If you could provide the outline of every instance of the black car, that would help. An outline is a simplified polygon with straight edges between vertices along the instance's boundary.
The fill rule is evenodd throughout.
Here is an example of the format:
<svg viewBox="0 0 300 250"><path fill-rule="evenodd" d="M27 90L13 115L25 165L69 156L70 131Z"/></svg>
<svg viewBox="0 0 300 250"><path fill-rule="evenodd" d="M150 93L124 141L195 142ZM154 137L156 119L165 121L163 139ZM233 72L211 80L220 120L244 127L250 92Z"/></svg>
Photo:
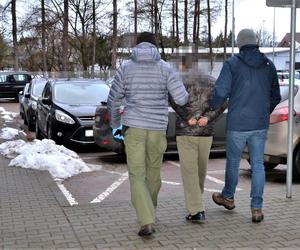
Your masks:
<svg viewBox="0 0 300 250"><path fill-rule="evenodd" d="M14 98L17 102L19 99L19 92L22 91L26 84L30 82L32 78L30 74L23 72L8 72L2 71L4 72L0 72L0 98Z"/></svg>
<svg viewBox="0 0 300 250"><path fill-rule="evenodd" d="M24 89L20 91L18 95L19 107L19 113L22 119L24 119L24 108L23 103L25 99L25 93L28 93L29 84L31 83L27 83L24 88Z"/></svg>
<svg viewBox="0 0 300 250"><path fill-rule="evenodd" d="M96 107L102 102L107 100L109 90L109 86L104 81L98 80L72 80L52 80L47 82L44 88L42 95L38 100L37 105L36 136L38 139L47 138L54 140L57 144L72 145L94 144L93 127Z"/></svg>
<svg viewBox="0 0 300 250"><path fill-rule="evenodd" d="M31 131L35 131L35 126L37 107L37 101L38 99L41 95L44 87L47 81L46 79L42 78L37 78L32 80L32 82L28 84L28 89L27 87L26 89L27 85L25 86L23 96L24 94L22 101L23 112L24 122L25 125L28 125L28 130Z"/></svg>

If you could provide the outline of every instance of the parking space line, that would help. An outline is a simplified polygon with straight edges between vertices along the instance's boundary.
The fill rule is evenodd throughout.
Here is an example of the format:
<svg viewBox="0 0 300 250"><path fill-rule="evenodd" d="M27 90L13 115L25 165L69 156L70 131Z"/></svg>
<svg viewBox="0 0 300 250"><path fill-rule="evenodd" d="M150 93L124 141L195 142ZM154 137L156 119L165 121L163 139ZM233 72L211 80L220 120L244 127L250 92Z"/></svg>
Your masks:
<svg viewBox="0 0 300 250"><path fill-rule="evenodd" d="M162 180L162 183L164 183L172 185L181 185L181 183L169 181L166 181Z"/></svg>
<svg viewBox="0 0 300 250"><path fill-rule="evenodd" d="M62 183L58 182L56 182L56 183L58 187L64 195L71 206L76 205L78 205L78 203L72 195L66 188Z"/></svg>
<svg viewBox="0 0 300 250"><path fill-rule="evenodd" d="M207 175L206 178L207 179L218 184L224 185L224 181L221 180L211 176ZM177 167L180 167L180 164L170 161L168 161L166 162ZM236 188L237 191L241 191L243 189L239 188Z"/></svg>
<svg viewBox="0 0 300 250"><path fill-rule="evenodd" d="M101 202L107 197L116 189L125 181L128 179L128 172L127 172L123 174L122 175L117 181L116 181L111 185L103 192L90 202L91 203L99 203Z"/></svg>

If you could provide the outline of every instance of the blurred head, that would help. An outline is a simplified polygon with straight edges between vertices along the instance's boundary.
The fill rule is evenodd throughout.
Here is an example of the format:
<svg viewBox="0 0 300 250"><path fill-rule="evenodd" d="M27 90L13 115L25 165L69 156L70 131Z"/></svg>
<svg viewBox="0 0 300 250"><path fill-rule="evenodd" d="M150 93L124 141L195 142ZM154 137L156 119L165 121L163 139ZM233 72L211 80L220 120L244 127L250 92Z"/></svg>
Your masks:
<svg viewBox="0 0 300 250"><path fill-rule="evenodd" d="M152 44L156 46L157 48L157 44L156 39L154 34L149 32L144 32L140 33L137 37L137 41L136 44L142 43L143 42L147 42Z"/></svg>
<svg viewBox="0 0 300 250"><path fill-rule="evenodd" d="M256 35L252 29L243 29L238 33L237 40L237 45L239 49L246 45L253 45L258 46L258 40Z"/></svg>
<svg viewBox="0 0 300 250"><path fill-rule="evenodd" d="M193 54L189 53L189 54L187 53L185 54L180 57L181 61L180 62L180 66L181 70L187 70L193 68L193 65L197 63L196 59Z"/></svg>

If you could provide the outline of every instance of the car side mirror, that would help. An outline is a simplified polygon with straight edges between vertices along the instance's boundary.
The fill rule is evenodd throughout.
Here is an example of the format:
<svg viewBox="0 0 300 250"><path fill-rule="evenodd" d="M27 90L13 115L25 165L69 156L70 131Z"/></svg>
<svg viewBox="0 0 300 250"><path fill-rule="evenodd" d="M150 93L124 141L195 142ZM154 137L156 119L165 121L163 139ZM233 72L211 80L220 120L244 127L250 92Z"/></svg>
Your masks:
<svg viewBox="0 0 300 250"><path fill-rule="evenodd" d="M30 98L30 94L28 93L26 93L25 96L25 98Z"/></svg>
<svg viewBox="0 0 300 250"><path fill-rule="evenodd" d="M44 105L50 105L52 103L50 99L48 98L42 98L41 101Z"/></svg>

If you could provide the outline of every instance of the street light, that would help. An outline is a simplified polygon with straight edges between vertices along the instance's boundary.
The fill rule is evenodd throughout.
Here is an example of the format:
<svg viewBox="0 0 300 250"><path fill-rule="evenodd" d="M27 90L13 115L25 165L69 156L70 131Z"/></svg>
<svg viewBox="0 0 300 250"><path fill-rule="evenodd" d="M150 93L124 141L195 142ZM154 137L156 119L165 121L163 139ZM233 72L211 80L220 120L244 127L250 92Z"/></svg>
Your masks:
<svg viewBox="0 0 300 250"><path fill-rule="evenodd" d="M292 179L293 157L293 128L294 118L293 114L294 104L294 84L295 78L294 80L295 74L295 43L296 21L296 8L300 8L300 0L266 0L266 5L270 7L287 7L291 8L291 31L290 36L291 34L290 45L290 62L289 69L290 73L289 81L290 79L289 88L289 103L288 108L289 106L288 127L288 144L287 171L286 180L287 192L286 197L291 199L292 195Z"/></svg>

